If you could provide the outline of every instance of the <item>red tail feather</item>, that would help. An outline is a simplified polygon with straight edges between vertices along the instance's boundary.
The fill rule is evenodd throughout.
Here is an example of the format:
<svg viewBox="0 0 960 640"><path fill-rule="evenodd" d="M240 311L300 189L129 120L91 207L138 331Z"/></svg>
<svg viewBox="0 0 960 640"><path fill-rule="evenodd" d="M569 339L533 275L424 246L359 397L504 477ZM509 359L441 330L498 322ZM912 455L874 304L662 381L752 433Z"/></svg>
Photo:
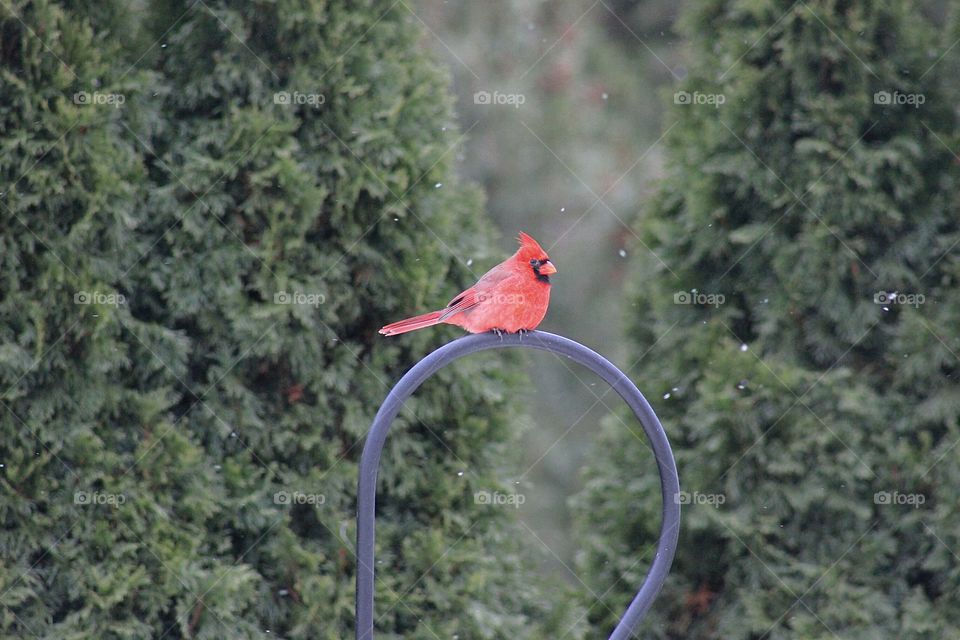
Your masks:
<svg viewBox="0 0 960 640"><path fill-rule="evenodd" d="M384 335L389 336L402 334L411 331L438 324L442 315L442 311L435 311L429 313L413 317L384 326L379 332Z"/></svg>

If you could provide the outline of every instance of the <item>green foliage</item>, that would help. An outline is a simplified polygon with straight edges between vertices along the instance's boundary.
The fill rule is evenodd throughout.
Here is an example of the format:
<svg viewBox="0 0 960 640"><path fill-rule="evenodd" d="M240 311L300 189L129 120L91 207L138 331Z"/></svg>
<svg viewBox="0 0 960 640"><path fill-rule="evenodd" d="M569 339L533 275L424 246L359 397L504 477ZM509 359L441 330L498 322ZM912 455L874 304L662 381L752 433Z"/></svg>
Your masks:
<svg viewBox="0 0 960 640"><path fill-rule="evenodd" d="M477 191L457 183L452 171L455 134L446 79L417 45L420 29L404 7L386 2L160 2L142 19L121 2L88 12L42 2L15 2L0 10L2 46L0 245L0 401L1 628L5 637L110 638L264 638L343 638L352 634L355 482L362 438L390 384L419 357L457 332L439 330L386 341L376 328L454 293L474 279L465 257L487 265L494 261ZM487 354L457 364L427 383L396 420L381 466L378 529L378 638L536 638L560 634L576 616L575 608L551 614L547 598L525 584L525 557L504 510L474 505L473 492L499 488L496 472L513 437L510 360ZM74 98L77 92L125 98L121 105Z"/></svg>
<svg viewBox="0 0 960 640"><path fill-rule="evenodd" d="M911 14L906 4L886 1L750 2L714 0L689 4L682 29L694 44L690 72L680 90L726 98L720 106L694 102L675 105L668 141L671 170L651 211L637 230L651 250L634 277L632 333L638 365L633 376L654 401L675 447L685 499L682 536L674 571L643 633L657 638L940 638L957 636L960 520L953 489L960 480L955 447L960 435L956 380L960 309L952 294L958 278L956 203L957 179L954 101L937 60L954 40ZM610 628L648 567L646 555L658 535L660 494L647 448L616 422L610 422L577 508L587 532L582 564L595 591L617 584L605 607L592 601L591 619ZM923 304L875 304L876 293L922 294ZM675 293L724 296L720 305L675 303ZM886 100L876 93L923 97L922 105Z"/></svg>

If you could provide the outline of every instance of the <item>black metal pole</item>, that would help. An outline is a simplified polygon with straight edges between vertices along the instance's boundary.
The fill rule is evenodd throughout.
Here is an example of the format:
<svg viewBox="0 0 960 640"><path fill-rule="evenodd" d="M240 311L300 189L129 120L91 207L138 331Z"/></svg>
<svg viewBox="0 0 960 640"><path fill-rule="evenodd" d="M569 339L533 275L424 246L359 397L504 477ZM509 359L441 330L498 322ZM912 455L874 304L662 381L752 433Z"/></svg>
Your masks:
<svg viewBox="0 0 960 640"><path fill-rule="evenodd" d="M423 382L440 369L460 357L484 350L512 347L539 349L567 357L588 368L612 386L638 417L654 452L660 476L663 506L661 527L657 550L649 571L639 590L611 635L609 640L625 640L630 637L658 594L667 576L675 554L680 522L679 483L675 461L663 427L649 404L633 382L621 371L601 355L579 343L551 333L534 331L522 335L505 333L502 337L492 333L470 335L442 346L424 358L405 374L390 392L376 415L363 449L359 470L357 522L356 640L373 640L374 629L375 531L375 498L378 467L388 431L403 403Z"/></svg>

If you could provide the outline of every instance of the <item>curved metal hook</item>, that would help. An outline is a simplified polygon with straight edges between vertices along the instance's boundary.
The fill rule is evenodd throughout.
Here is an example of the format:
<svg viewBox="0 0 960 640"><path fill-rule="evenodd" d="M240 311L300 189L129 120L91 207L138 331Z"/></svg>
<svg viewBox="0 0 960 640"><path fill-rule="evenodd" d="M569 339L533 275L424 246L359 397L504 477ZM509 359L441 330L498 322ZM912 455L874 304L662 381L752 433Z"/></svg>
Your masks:
<svg viewBox="0 0 960 640"><path fill-rule="evenodd" d="M523 336L512 334L500 336L490 333L466 336L440 347L424 358L405 374L390 392L376 415L363 449L359 470L357 522L356 640L373 640L374 626L374 566L375 502L377 474L382 451L390 427L405 400L426 380L438 370L460 357L484 350L512 347L539 349L570 358L591 370L612 386L638 417L654 452L660 476L663 505L661 529L656 554L644 582L611 635L609 640L626 640L637 627L659 592L667 576L675 554L680 524L679 483L675 461L663 427L649 404L633 382L620 370L601 355L579 343L551 333L532 331Z"/></svg>

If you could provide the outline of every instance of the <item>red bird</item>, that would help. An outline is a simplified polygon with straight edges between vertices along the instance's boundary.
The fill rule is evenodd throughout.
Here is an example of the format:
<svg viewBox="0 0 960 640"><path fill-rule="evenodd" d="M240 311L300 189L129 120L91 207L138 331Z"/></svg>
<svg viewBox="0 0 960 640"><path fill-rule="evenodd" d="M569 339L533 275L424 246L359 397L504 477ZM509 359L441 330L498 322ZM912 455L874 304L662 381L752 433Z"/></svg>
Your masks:
<svg viewBox="0 0 960 640"><path fill-rule="evenodd" d="M519 235L520 248L515 254L483 275L474 286L459 294L443 309L396 322L383 327L379 332L387 336L396 335L442 323L460 326L472 334L492 331L513 333L535 329L545 316L549 304L550 288L549 276L557 271L547 254L533 238L521 231Z"/></svg>

